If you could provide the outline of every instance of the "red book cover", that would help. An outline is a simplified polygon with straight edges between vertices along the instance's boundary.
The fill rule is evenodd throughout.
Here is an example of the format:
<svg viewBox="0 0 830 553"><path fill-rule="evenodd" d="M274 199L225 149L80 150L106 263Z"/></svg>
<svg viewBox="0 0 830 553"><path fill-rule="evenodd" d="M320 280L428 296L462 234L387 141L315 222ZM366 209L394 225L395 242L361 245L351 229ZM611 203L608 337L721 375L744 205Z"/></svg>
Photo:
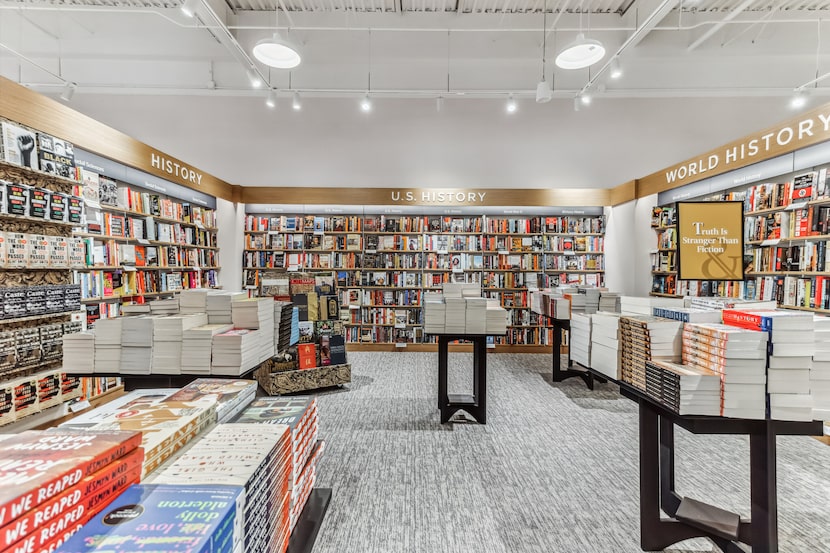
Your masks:
<svg viewBox="0 0 830 553"><path fill-rule="evenodd" d="M298 344L299 370L314 368L317 366L316 359L316 344Z"/></svg>
<svg viewBox="0 0 830 553"><path fill-rule="evenodd" d="M7 548L35 533L41 528L60 518L62 514L83 504L85 514L96 513L107 503L115 497L114 493L139 480L144 457L142 448L138 448L115 462L84 478L76 485L19 517L0 529L0 548Z"/></svg>
<svg viewBox="0 0 830 553"><path fill-rule="evenodd" d="M735 310L723 310L722 315L723 324L744 328L751 330L763 331L768 330L768 325L765 321L765 317L759 314L746 312Z"/></svg>
<svg viewBox="0 0 830 553"><path fill-rule="evenodd" d="M25 513L80 482L86 476L90 475L140 446L142 435L138 432L92 432L56 430L52 431L27 431L0 442L0 525L4 526Z"/></svg>

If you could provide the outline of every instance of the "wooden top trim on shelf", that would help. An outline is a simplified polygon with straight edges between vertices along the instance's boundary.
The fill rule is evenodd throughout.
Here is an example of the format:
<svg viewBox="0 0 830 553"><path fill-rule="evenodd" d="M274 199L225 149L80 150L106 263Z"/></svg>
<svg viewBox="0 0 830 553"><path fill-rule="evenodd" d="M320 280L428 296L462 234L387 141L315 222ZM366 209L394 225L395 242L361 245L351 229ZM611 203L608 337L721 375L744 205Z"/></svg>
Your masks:
<svg viewBox="0 0 830 553"><path fill-rule="evenodd" d="M43 95L39 94L4 77L0 77L0 115L9 119L71 142L77 146L124 164L198 191L233 202L233 189L232 185L133 138ZM195 171L202 177L198 185L154 166L150 160L153 155L160 157Z"/></svg>
<svg viewBox="0 0 830 553"><path fill-rule="evenodd" d="M784 243L788 243L806 241L825 241L830 240L830 235L824 234L826 235L817 235L782 238L775 238L763 240L758 240L746 241L744 245L761 246L775 246Z"/></svg>
<svg viewBox="0 0 830 553"><path fill-rule="evenodd" d="M636 182L636 197L640 198L686 185L704 179L722 174L813 145L830 140L830 129L821 122L820 117L827 118L830 113L830 103L808 111L776 125L751 134L641 178ZM743 158L738 159L741 151L748 152L751 144L757 149L756 155L745 154ZM671 183L666 176L672 172L679 177L678 169L684 174L684 178L675 178ZM788 140L782 146L776 137L783 132L784 141L789 136ZM727 160L727 152L737 152ZM809 125L810 133L800 131Z"/></svg>

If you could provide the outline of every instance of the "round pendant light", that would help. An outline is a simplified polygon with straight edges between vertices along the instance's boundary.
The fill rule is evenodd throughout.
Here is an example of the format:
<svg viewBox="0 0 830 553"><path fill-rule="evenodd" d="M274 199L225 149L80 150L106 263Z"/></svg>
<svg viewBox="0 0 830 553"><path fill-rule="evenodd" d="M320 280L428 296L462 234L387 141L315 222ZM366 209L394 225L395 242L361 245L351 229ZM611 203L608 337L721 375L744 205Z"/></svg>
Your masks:
<svg viewBox="0 0 830 553"><path fill-rule="evenodd" d="M277 32L272 37L261 40L253 47L253 54L256 59L262 63L268 66L279 69L291 69L297 67L301 62L301 57L298 48L294 46L291 42L283 38Z"/></svg>
<svg viewBox="0 0 830 553"><path fill-rule="evenodd" d="M598 62L605 56L606 50L602 43L596 40L585 38L584 33L579 33L575 41L568 46L557 55L555 62L557 66L563 69L580 69L588 67Z"/></svg>

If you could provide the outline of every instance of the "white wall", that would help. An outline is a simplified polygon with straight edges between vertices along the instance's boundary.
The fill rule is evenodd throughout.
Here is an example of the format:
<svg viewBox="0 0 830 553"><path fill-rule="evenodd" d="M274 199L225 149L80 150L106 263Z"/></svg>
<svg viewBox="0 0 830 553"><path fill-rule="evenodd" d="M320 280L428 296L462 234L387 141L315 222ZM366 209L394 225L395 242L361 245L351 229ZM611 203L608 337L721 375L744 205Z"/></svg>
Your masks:
<svg viewBox="0 0 830 553"><path fill-rule="evenodd" d="M605 249L605 262L606 266L605 285L611 291L618 292L625 295L633 295L637 293L635 274L635 265L638 248L632 238L634 234L635 220L635 200L617 206L605 208L606 222Z"/></svg>
<svg viewBox="0 0 830 553"><path fill-rule="evenodd" d="M244 203L234 203L221 199L217 199L217 225L219 229L217 242L220 249L219 260L221 267L219 282L224 289L231 290L240 290L242 281L242 258L244 245Z"/></svg>
<svg viewBox="0 0 830 553"><path fill-rule="evenodd" d="M657 238L656 233L651 227L651 220L652 208L657 205L657 195L653 194L636 200L634 210L634 223L631 235L630 256L633 267L634 285L633 293L640 296L648 295L651 290L652 279L651 270L650 252L657 248Z"/></svg>

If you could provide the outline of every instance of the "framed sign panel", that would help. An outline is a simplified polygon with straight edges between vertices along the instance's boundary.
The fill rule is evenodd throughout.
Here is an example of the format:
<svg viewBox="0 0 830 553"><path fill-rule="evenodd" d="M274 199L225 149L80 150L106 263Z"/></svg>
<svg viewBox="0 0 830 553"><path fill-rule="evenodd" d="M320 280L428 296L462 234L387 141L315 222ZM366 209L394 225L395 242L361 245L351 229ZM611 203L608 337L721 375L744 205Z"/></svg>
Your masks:
<svg viewBox="0 0 830 553"><path fill-rule="evenodd" d="M677 202L677 212L678 278L682 280L744 280L743 254L744 250L743 213L743 201L729 202Z"/></svg>

